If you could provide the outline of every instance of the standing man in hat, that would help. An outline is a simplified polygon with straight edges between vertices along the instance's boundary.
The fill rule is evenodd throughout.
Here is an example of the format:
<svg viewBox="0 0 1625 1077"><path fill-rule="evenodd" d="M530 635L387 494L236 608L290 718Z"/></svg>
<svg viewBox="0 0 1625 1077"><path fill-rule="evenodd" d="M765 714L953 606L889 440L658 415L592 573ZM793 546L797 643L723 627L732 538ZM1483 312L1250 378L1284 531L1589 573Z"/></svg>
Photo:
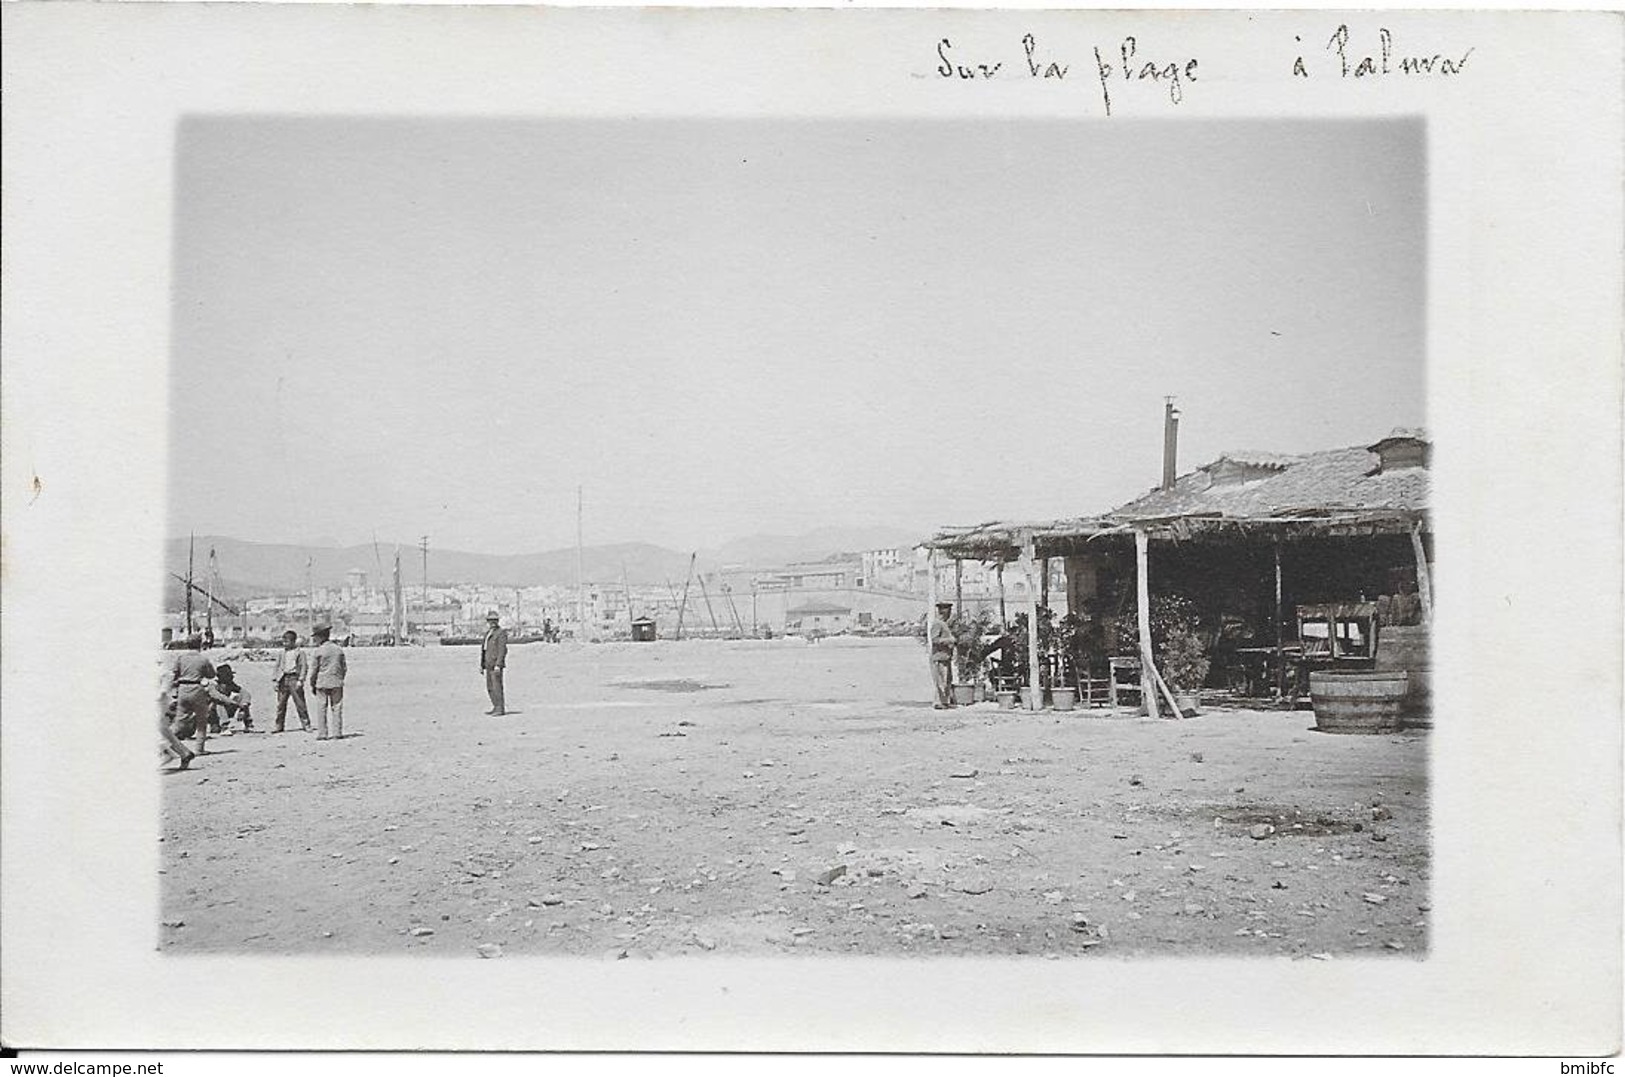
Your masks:
<svg viewBox="0 0 1625 1077"><path fill-rule="evenodd" d="M506 713L505 706L503 678L508 644L508 632L500 627L498 614L493 610L487 614L487 631L481 646L481 669L485 676L486 685L492 708L487 714L501 716Z"/></svg>
<svg viewBox="0 0 1625 1077"><path fill-rule="evenodd" d="M314 627L312 634L315 646L309 657L309 683L315 694L317 709L317 740L343 739L343 704L346 661L343 649L331 639L331 627L325 624ZM331 738L329 735L329 711L332 715Z"/></svg>
<svg viewBox="0 0 1625 1077"><path fill-rule="evenodd" d="M197 633L188 637L186 650L176 652L169 665L170 684L174 693L177 731L181 737L191 735L196 737L195 754L204 754L211 716L212 706L208 682L212 682L216 675L214 666L202 651L203 637Z"/></svg>
<svg viewBox="0 0 1625 1077"><path fill-rule="evenodd" d="M290 629L282 634L283 649L277 655L273 675L273 683L276 695L276 704L274 733L284 733L287 707L290 697L294 703L302 730L309 733L311 726L303 683L309 671L305 652L297 646L297 633Z"/></svg>
<svg viewBox="0 0 1625 1077"><path fill-rule="evenodd" d="M939 602L928 627L928 642L931 648L931 657L936 695L935 709L944 709L953 706L951 683L951 665L956 643L949 619L954 608L951 602Z"/></svg>

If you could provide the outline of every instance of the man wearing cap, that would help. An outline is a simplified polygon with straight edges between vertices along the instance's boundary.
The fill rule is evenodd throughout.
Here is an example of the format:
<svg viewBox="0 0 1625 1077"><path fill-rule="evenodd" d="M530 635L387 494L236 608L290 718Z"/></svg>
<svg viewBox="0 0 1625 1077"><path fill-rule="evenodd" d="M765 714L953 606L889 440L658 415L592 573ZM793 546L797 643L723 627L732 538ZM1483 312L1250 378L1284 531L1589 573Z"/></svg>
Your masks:
<svg viewBox="0 0 1625 1077"><path fill-rule="evenodd" d="M507 631L500 627L498 614L492 610L487 616L487 631L481 646L481 669L485 676L487 690L493 707L486 714L501 716L505 714L505 705L503 679L508 641Z"/></svg>
<svg viewBox="0 0 1625 1077"><path fill-rule="evenodd" d="M315 646L309 657L309 683L315 694L317 713L317 740L343 739L343 704L346 661L343 649L331 639L331 626L321 625L313 628L312 635ZM330 710L332 717L330 737L329 714Z"/></svg>
<svg viewBox="0 0 1625 1077"><path fill-rule="evenodd" d="M174 719L176 706L174 678L175 664L171 660L164 665L161 673L158 703L158 722L161 741L161 753L173 754L179 763L179 769L186 770L196 756L177 736L171 724Z"/></svg>
<svg viewBox="0 0 1625 1077"><path fill-rule="evenodd" d="M311 726L303 684L308 672L307 658L304 651L297 646L297 632L288 629L282 636L283 649L277 654L273 677L276 699L274 733L284 733L287 707L290 697L294 703L303 731L310 732Z"/></svg>
<svg viewBox="0 0 1625 1077"><path fill-rule="evenodd" d="M194 634L187 639L187 649L175 653L169 665L169 677L174 693L177 731L184 737L189 723L196 740L195 754L204 754L211 715L211 699L208 684L217 676L214 666L202 651L202 635Z"/></svg>
<svg viewBox="0 0 1625 1077"><path fill-rule="evenodd" d="M935 709L943 709L953 706L951 686L951 664L955 647L955 639L949 620L953 607L950 602L939 602L928 627L928 641L931 648L931 659L937 699L934 705Z"/></svg>
<svg viewBox="0 0 1625 1077"><path fill-rule="evenodd" d="M211 732L219 731L226 735L232 735L231 722L235 719L241 718L244 733L253 732L251 709L252 698L250 692L236 681L232 666L226 663L216 665L216 676L209 688L212 703L211 714L218 728L211 728Z"/></svg>

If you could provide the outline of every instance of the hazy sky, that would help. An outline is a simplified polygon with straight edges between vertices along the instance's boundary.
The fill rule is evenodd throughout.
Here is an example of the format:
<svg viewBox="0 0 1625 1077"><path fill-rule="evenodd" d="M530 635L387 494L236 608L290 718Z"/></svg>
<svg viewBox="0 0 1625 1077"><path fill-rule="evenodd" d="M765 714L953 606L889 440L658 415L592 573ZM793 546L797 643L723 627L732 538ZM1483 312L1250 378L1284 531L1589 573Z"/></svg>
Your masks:
<svg viewBox="0 0 1625 1077"><path fill-rule="evenodd" d="M1160 475L1162 395L1181 404L1181 471L1235 448L1294 452L1364 442L1424 420L1425 140L1421 122L530 121L210 118L184 122L179 138L170 528L266 541L410 541L427 532L434 546L504 554L574 544L576 485L585 486L587 542L645 540L686 549L756 532L796 533L826 524L937 525L1095 513L1146 490Z"/></svg>

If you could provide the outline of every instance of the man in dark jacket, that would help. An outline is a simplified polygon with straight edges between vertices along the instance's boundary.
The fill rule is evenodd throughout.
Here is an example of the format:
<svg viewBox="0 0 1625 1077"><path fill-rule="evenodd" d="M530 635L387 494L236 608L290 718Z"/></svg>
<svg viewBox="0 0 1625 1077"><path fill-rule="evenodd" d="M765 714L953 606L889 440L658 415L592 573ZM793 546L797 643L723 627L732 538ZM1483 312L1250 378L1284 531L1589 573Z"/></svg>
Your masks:
<svg viewBox="0 0 1625 1077"><path fill-rule="evenodd" d="M487 690L493 707L486 714L501 716L506 713L503 680L508 642L508 633L500 627L498 614L493 610L487 616L487 631L481 645L481 669L485 676Z"/></svg>

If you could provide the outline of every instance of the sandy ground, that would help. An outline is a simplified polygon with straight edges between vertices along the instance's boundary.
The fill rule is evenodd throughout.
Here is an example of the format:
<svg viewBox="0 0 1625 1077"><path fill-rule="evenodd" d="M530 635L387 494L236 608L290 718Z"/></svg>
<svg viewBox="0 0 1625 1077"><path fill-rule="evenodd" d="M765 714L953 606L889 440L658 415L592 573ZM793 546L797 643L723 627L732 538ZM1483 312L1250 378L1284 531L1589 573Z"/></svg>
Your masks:
<svg viewBox="0 0 1625 1077"><path fill-rule="evenodd" d="M1426 951L1429 873L1425 735L1335 736L1312 732L1312 712L1215 711L1193 719L1153 721L1123 712L1002 712L990 703L940 713L929 708L925 653L915 641L836 639L812 645L796 640L514 647L507 676L510 717L489 718L475 647L351 651L345 740L320 743L300 732L216 738L190 771L164 774L162 949L175 952L654 956L846 953L870 956L986 954L1416 956ZM265 706L270 666L243 663L238 676Z"/></svg>

